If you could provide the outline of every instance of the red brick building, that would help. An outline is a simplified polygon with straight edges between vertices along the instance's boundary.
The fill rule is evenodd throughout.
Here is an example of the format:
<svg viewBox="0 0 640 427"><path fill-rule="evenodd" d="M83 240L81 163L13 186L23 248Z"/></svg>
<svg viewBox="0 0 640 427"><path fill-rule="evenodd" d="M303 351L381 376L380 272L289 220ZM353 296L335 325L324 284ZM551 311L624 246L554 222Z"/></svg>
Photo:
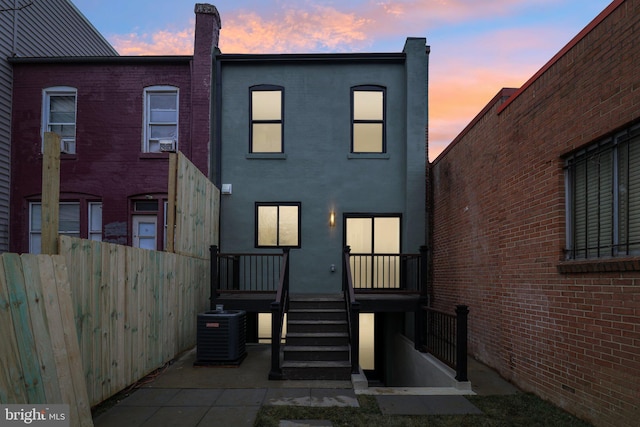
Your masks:
<svg viewBox="0 0 640 427"><path fill-rule="evenodd" d="M432 164L433 212L433 305L449 310L456 304L470 305L470 352L526 391L534 392L582 418L602 426L636 425L640 416L640 45L637 30L640 25L640 0L616 0L520 89L503 89Z"/></svg>
<svg viewBox="0 0 640 427"><path fill-rule="evenodd" d="M14 75L12 125L11 252L39 252L42 152L44 131L54 131L62 136L60 207L60 229L66 234L153 249L162 249L164 244L168 174L168 151L181 150L204 174L209 174L209 164L211 55L218 42L221 18L214 6L197 3L194 52L192 56L165 56L69 58L16 58L11 60Z"/></svg>

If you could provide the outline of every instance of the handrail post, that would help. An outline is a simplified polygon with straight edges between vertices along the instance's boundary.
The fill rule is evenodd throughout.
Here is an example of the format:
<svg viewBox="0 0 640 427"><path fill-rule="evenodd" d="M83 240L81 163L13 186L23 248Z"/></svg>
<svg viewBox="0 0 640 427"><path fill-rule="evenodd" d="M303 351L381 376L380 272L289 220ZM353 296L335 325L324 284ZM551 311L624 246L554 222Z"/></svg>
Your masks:
<svg viewBox="0 0 640 427"><path fill-rule="evenodd" d="M210 248L210 310L214 310L216 300L218 296L219 281L218 268L218 245L211 245Z"/></svg>
<svg viewBox="0 0 640 427"><path fill-rule="evenodd" d="M456 381L464 382L468 381L467 374L467 337L468 327L467 327L469 308L465 305L457 305L456 308L456 376Z"/></svg>
<svg viewBox="0 0 640 427"><path fill-rule="evenodd" d="M290 263L289 261L290 253L290 249L289 247L285 247L284 249L283 247L283 258L286 258L287 261L285 265L284 276L284 281L283 286L285 292L286 290L286 297L288 300L289 286L289 267Z"/></svg>
<svg viewBox="0 0 640 427"><path fill-rule="evenodd" d="M426 312L423 307L425 306L425 300L420 296L415 313L415 327L414 348L420 352L424 352L424 344L425 322Z"/></svg>
<svg viewBox="0 0 640 427"><path fill-rule="evenodd" d="M271 335L272 339L271 351L272 349L271 358L271 369L269 373L269 380L278 380L282 379L282 371L280 365L280 342L281 338L280 334L281 310L281 306L279 301L274 301L271 303L272 325Z"/></svg>
<svg viewBox="0 0 640 427"><path fill-rule="evenodd" d="M350 305L351 314L351 339L350 343L351 351L351 358L352 374L359 374L359 323L360 303L356 301L352 301Z"/></svg>
<svg viewBox="0 0 640 427"><path fill-rule="evenodd" d="M348 246L344 246L342 260L343 258L342 278L342 282L343 292L346 292L348 289L348 280L347 276L348 270L346 267L347 259L346 255L350 255L350 246L346 245Z"/></svg>
<svg viewBox="0 0 640 427"><path fill-rule="evenodd" d="M426 297L427 301L427 306L430 306L430 295L428 286L429 268L429 250L428 246L424 245L419 247L420 255L420 270L419 277L418 290L421 296Z"/></svg>

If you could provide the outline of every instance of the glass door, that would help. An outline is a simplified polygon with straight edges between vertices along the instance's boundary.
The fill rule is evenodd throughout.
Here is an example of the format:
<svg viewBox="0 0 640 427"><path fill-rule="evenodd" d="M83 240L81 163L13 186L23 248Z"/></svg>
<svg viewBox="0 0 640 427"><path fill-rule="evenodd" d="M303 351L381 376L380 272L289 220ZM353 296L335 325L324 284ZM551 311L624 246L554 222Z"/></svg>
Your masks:
<svg viewBox="0 0 640 427"><path fill-rule="evenodd" d="M400 216L364 216L360 215L351 217L347 215L345 223L345 244L351 247L351 265L354 287L359 288L379 289L384 288L398 288L400 284Z"/></svg>

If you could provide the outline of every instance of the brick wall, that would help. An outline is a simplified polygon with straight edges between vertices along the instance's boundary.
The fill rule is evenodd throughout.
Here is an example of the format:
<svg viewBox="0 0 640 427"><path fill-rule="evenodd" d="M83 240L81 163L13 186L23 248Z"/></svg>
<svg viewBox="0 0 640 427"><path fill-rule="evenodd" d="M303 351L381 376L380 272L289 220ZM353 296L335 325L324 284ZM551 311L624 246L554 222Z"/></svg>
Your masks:
<svg viewBox="0 0 640 427"><path fill-rule="evenodd" d="M433 300L435 307L451 311L456 304L470 305L470 352L525 390L531 391L600 426L635 425L640 415L640 272L636 258L627 263L564 263L565 211L563 155L597 140L640 119L640 44L634 31L640 24L640 0L616 1L540 75L503 105L511 91L500 92L474 121L433 164Z"/></svg>

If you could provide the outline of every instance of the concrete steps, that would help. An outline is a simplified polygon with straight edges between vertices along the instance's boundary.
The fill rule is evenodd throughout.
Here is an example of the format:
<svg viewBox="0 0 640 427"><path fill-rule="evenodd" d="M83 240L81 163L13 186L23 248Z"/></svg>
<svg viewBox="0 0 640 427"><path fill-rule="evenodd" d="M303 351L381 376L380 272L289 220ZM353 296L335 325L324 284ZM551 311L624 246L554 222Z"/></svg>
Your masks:
<svg viewBox="0 0 640 427"><path fill-rule="evenodd" d="M349 380L351 375L349 336L346 307L342 294L334 295L291 295L290 306L287 317L287 332L283 349L283 361L282 366L283 378L291 380Z"/></svg>

